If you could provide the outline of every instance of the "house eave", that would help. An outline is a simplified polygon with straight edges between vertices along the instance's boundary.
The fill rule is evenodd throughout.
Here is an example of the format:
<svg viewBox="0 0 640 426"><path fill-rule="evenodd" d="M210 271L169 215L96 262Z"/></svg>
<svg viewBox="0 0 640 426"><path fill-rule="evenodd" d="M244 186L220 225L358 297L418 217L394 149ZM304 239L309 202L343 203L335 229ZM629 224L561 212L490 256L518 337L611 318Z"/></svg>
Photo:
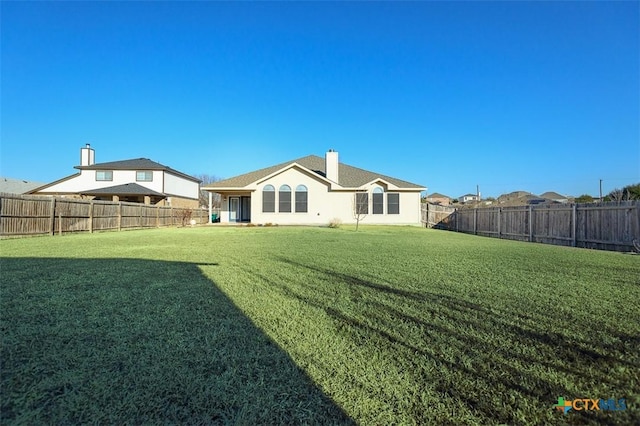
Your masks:
<svg viewBox="0 0 640 426"><path fill-rule="evenodd" d="M247 186L255 188L263 182L270 179L275 176L293 168L297 168L314 178L331 186L331 190L335 187L341 188L340 185L332 181L312 170L296 162L292 162L286 166L279 169L266 176L259 179Z"/></svg>

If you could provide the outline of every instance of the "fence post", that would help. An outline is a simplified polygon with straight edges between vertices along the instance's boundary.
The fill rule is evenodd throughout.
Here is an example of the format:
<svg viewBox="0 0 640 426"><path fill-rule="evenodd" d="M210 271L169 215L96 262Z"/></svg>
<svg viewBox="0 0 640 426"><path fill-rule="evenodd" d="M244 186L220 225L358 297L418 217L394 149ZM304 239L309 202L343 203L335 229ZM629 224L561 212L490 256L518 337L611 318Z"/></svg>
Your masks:
<svg viewBox="0 0 640 426"><path fill-rule="evenodd" d="M118 202L118 210L117 223L117 227L118 231L121 231L122 213L122 202Z"/></svg>
<svg viewBox="0 0 640 426"><path fill-rule="evenodd" d="M500 206L498 209L498 217L497 221L498 231L498 237L500 240L501 236L501 215L502 209Z"/></svg>
<svg viewBox="0 0 640 426"><path fill-rule="evenodd" d="M93 231L93 216L94 204L93 200L91 200L89 206L89 232L92 233Z"/></svg>
<svg viewBox="0 0 640 426"><path fill-rule="evenodd" d="M427 228L431 227L428 225L430 225L432 212L430 208L429 203L425 203L426 210L425 215L425 227Z"/></svg>
<svg viewBox="0 0 640 426"><path fill-rule="evenodd" d="M637 237L640 244L640 201L638 201L636 205L637 221Z"/></svg>
<svg viewBox="0 0 640 426"><path fill-rule="evenodd" d="M50 234L51 236L55 235L55 207L56 201L55 197L51 197L50 212Z"/></svg>
<svg viewBox="0 0 640 426"><path fill-rule="evenodd" d="M528 214L529 212L529 241L531 242L533 241L534 223L533 225L534 220L533 213L533 206L531 205L529 205Z"/></svg>
<svg viewBox="0 0 640 426"><path fill-rule="evenodd" d="M572 237L572 247L575 247L577 242L577 204L574 203L572 206L572 219L571 217L572 225L571 233Z"/></svg>
<svg viewBox="0 0 640 426"><path fill-rule="evenodd" d="M456 208L453 213L455 216L454 215L455 225L455 231L458 232L459 232L459 218L458 209Z"/></svg>
<svg viewBox="0 0 640 426"><path fill-rule="evenodd" d="M159 228L160 226L159 222L159 218L160 206L158 205L156 205L156 228Z"/></svg>
<svg viewBox="0 0 640 426"><path fill-rule="evenodd" d="M477 235L477 221L478 211L477 207L474 207L474 235Z"/></svg>

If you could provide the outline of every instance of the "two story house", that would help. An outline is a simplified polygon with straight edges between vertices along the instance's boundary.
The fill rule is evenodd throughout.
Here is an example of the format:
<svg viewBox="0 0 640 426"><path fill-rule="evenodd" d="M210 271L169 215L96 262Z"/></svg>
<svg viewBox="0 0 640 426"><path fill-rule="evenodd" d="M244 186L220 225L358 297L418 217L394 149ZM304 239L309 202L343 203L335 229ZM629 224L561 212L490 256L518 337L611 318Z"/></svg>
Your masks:
<svg viewBox="0 0 640 426"><path fill-rule="evenodd" d="M101 163L95 163L95 150L88 144L80 150L80 165L75 167L79 172L35 189L28 193L38 195L72 196L99 200L122 201L178 207L197 208L199 203L200 180L198 179L146 158L142 158Z"/></svg>

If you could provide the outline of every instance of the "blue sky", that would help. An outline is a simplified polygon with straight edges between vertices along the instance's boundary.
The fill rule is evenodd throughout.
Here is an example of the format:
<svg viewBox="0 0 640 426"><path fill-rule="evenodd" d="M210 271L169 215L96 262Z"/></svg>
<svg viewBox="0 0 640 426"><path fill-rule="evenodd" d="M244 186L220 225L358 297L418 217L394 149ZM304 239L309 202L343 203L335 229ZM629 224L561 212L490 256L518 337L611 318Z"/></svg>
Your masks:
<svg viewBox="0 0 640 426"><path fill-rule="evenodd" d="M457 196L480 189L485 197L522 189L536 193L553 190L566 195L597 194L600 178L605 192L640 180L640 2L633 2L157 2L2 2L1 7L1 124L0 176L47 182L75 173L81 147L88 142L96 149L96 162L146 157L186 173L228 177L311 154L322 155L330 148L338 150L342 162L427 186L430 191Z"/></svg>

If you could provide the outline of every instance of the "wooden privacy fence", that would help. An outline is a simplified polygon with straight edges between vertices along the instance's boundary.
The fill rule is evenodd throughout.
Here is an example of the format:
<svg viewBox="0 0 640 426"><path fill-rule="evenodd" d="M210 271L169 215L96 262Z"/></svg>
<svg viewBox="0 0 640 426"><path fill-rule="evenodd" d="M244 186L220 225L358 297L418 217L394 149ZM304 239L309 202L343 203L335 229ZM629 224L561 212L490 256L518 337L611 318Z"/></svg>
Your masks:
<svg viewBox="0 0 640 426"><path fill-rule="evenodd" d="M8 194L0 194L0 237L6 237L36 235L52 235L73 232L86 232L150 228L188 224L193 219L199 224L208 222L208 211L197 209L187 209L147 205L135 203L86 200L78 199Z"/></svg>
<svg viewBox="0 0 640 426"><path fill-rule="evenodd" d="M634 247L633 240L640 241L640 200L613 203L591 204L579 204L535 205L511 207L491 207L458 209L450 207L422 204L422 220L425 226L479 235L533 242L617 251L631 251Z"/></svg>

